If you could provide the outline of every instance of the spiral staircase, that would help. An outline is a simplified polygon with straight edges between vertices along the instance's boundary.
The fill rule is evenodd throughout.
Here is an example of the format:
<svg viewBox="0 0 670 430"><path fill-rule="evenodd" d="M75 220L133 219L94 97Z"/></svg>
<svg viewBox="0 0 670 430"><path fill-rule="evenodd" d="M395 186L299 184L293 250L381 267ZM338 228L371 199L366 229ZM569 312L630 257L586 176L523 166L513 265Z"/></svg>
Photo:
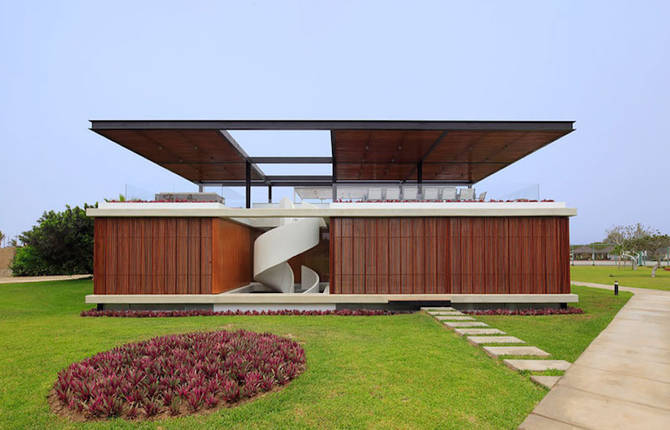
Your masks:
<svg viewBox="0 0 670 430"><path fill-rule="evenodd" d="M295 293L294 273L287 260L318 245L320 237L320 227L324 221L320 218L283 218L278 226L260 235L254 243L254 280L278 292ZM319 293L319 276L315 271L303 265L301 269L301 290L305 293ZM293 203L285 197L280 204L280 208L293 208Z"/></svg>

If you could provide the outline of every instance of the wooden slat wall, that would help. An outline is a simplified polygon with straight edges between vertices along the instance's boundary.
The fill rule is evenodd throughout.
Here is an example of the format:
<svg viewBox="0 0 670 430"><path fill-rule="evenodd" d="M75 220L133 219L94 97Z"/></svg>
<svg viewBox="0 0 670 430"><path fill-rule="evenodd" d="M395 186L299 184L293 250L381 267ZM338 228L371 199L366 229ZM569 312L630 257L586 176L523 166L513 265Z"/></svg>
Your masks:
<svg viewBox="0 0 670 430"><path fill-rule="evenodd" d="M94 267L94 294L206 294L223 292L251 282L252 272L252 229L234 222L217 218L130 218L95 218Z"/></svg>
<svg viewBox="0 0 670 430"><path fill-rule="evenodd" d="M331 272L331 293L338 294L474 294L569 293L569 226L567 217L442 217L438 218L332 218L330 226Z"/></svg>

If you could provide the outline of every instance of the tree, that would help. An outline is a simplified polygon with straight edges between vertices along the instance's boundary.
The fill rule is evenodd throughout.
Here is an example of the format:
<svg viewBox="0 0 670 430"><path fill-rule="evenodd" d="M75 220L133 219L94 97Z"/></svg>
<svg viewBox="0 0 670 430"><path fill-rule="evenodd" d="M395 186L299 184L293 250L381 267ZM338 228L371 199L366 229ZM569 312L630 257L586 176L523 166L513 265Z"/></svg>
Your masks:
<svg viewBox="0 0 670 430"><path fill-rule="evenodd" d="M630 246L641 251L646 251L648 256L656 260L657 264L652 268L651 277L654 278L664 256L670 246L670 236L656 232L652 234L631 240Z"/></svg>
<svg viewBox="0 0 670 430"><path fill-rule="evenodd" d="M83 209L77 206L73 208L66 206L66 210L60 212L50 211L43 214L32 229L19 235L20 247L18 248L11 266L12 272L18 276L28 276L62 274L75 274L92 273L93 263L93 231L94 222L92 218L86 216L85 209L90 206L85 204Z"/></svg>
<svg viewBox="0 0 670 430"><path fill-rule="evenodd" d="M4 242L5 237L6 237L2 231L0 231L0 248L2 245L3 240Z"/></svg>
<svg viewBox="0 0 670 430"><path fill-rule="evenodd" d="M604 241L606 243L614 244L614 252L618 254L621 257L631 258L633 270L636 270L636 258L630 253L636 253L641 250L635 249L635 240L658 233L657 231L640 223L629 225L616 225L606 231L607 236Z"/></svg>

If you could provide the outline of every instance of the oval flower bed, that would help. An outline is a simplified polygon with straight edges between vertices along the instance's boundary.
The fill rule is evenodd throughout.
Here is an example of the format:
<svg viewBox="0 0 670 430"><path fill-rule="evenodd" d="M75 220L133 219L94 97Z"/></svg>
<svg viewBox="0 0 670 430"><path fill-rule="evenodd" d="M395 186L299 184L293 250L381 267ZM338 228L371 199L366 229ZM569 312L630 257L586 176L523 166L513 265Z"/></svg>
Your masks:
<svg viewBox="0 0 670 430"><path fill-rule="evenodd" d="M127 344L93 356L70 366L59 373L50 398L52 409L57 413L77 419L94 419L112 417L139 419L190 414L205 409L228 406L288 383L305 369L305 351L294 341L267 333L216 331L158 337L142 342Z"/></svg>

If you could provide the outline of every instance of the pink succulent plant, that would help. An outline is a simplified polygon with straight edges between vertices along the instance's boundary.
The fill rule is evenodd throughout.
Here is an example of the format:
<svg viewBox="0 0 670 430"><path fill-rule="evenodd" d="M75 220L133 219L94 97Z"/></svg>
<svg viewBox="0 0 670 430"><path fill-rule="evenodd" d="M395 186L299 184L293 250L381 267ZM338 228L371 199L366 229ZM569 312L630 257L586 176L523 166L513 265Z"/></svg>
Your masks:
<svg viewBox="0 0 670 430"><path fill-rule="evenodd" d="M54 388L55 399L64 407L89 419L121 416L129 419L153 417L157 415L175 415L237 402L287 383L303 371L305 364L305 351L294 341L268 333L257 333L241 330L236 332L222 331L193 333L158 337L145 341L123 345L73 364L59 373Z"/></svg>

